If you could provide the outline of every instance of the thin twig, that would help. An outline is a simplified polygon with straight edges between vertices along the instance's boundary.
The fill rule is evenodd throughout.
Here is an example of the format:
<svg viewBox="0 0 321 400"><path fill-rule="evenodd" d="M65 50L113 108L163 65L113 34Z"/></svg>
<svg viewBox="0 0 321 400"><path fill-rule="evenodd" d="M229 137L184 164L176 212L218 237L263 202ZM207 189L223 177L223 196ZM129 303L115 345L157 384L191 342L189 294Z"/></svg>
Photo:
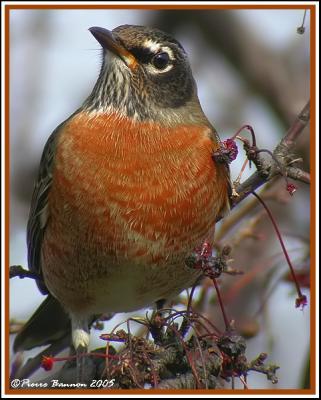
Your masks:
<svg viewBox="0 0 321 400"><path fill-rule="evenodd" d="M310 119L310 101L308 101L291 126L288 130L284 138L282 139L281 143L292 147L294 143L302 132L308 123Z"/></svg>
<svg viewBox="0 0 321 400"><path fill-rule="evenodd" d="M27 278L33 279L36 280L42 280L41 276L35 272L30 271L25 269L20 265L12 265L11 267L10 265L9 275L10 279L15 277L19 277L20 279Z"/></svg>
<svg viewBox="0 0 321 400"><path fill-rule="evenodd" d="M301 111L280 142L273 152L274 155L278 160L281 165L286 164L284 160L288 158L291 149L294 145L297 139L309 122L310 116L310 102L308 101ZM251 193L256 190L272 178L275 174L269 174L269 172L273 166L273 161L264 163L264 171L257 171L254 173L245 181L236 188L238 195L231 200L231 208L233 208L247 197ZM292 166L289 167L285 165L287 175L294 179L296 179L308 183L310 182L310 177L308 173Z"/></svg>
<svg viewBox="0 0 321 400"><path fill-rule="evenodd" d="M255 192L251 193L254 195L264 208L269 216L279 240L281 246L290 270L293 280L295 284L299 299L303 299L306 297L302 294L300 286L294 271L294 268L290 259L284 243L281 234L273 216L270 210L262 199Z"/></svg>
<svg viewBox="0 0 321 400"><path fill-rule="evenodd" d="M288 167L287 170L287 175L294 180L295 180L308 184L310 184L311 179L310 178L310 174L307 172L306 172L299 168L293 167Z"/></svg>
<svg viewBox="0 0 321 400"><path fill-rule="evenodd" d="M225 327L227 331L231 329L230 323L227 317L224 305L220 292L217 282L217 281L214 277L212 280L215 287L218 299L223 317L225 325Z"/></svg>

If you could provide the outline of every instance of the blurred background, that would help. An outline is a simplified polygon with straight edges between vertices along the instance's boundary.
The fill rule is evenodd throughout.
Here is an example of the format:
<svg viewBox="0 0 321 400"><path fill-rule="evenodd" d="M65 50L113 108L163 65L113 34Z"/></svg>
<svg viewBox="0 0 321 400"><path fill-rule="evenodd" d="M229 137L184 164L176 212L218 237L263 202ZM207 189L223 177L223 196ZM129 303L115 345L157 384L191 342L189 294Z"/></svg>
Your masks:
<svg viewBox="0 0 321 400"><path fill-rule="evenodd" d="M305 34L296 33L303 20L303 10L86 10L10 10L10 175L10 264L27 266L26 253L26 227L32 190L44 144L55 127L77 109L89 94L99 73L100 63L100 47L87 29L93 25L112 29L121 24L136 24L153 26L173 34L181 43L188 54L198 87L200 100L204 111L223 139L230 137L244 124L249 124L255 129L258 147L273 150L309 98L309 12L305 19ZM230 244L233 248L233 267L245 271L241 276L223 276L220 280L228 315L235 320L240 331L247 337L247 358L252 359L262 352L268 352L270 362L280 365L278 385L271 385L263 375L250 373L247 384L251 388L302 388L308 384L306 379L309 344L309 305L302 312L294 307L295 295L293 283L289 280L287 267L269 220L259 206L253 207L241 217L236 214L252 200L248 199L231 213L217 231L217 240L222 244ZM309 233L310 215L309 186L299 183L294 197L290 197L284 189L284 180L279 180L262 194L271 208L282 232L291 258L301 275L305 295L309 295ZM10 312L12 320L25 321L43 299L32 280L15 278L10 281ZM222 322L212 287L203 287L197 294L207 301L202 304L202 310L218 324ZM309 172L309 132L307 128L296 146L296 155L303 158L302 168ZM237 177L244 159L240 145L241 154L231 167L233 180ZM126 318L122 315L106 323L104 331L109 332L118 321ZM101 346L96 336L91 345ZM247 169L242 180L252 172Z"/></svg>

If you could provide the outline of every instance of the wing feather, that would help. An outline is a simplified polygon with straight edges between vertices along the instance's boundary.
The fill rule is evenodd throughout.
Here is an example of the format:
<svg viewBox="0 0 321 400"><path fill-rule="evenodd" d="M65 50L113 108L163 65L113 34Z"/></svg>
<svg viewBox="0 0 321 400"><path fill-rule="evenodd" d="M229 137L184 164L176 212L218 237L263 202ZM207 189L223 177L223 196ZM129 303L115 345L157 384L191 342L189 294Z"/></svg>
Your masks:
<svg viewBox="0 0 321 400"><path fill-rule="evenodd" d="M44 294L48 293L46 286L42 279L41 256L41 250L42 242L47 223L50 217L50 211L48 205L48 198L52 183L52 173L53 169L56 144L57 138L63 124L60 124L55 130L48 139L43 151L40 164L38 176L35 184L31 202L31 206L29 216L27 227L28 264L29 270L38 274L40 278L37 282L39 290Z"/></svg>

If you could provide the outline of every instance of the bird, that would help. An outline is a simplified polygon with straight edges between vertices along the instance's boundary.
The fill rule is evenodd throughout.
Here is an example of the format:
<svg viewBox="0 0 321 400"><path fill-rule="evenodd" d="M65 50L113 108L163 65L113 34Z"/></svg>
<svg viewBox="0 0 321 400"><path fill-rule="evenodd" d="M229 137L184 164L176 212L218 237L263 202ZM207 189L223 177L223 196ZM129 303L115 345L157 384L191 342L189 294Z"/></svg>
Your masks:
<svg viewBox="0 0 321 400"><path fill-rule="evenodd" d="M107 312L128 312L162 304L193 284L200 277L200 271L186 265L185 260L191 252L206 240L213 242L216 221L229 210L230 179L228 166L213 159L213 153L219 149L221 142L217 132L203 112L198 96L197 87L186 52L181 44L172 36L156 28L136 25L121 25L111 31L101 27L90 27L89 31L102 47L102 60L100 73L91 93L77 110L54 130L44 148L32 197L27 229L28 268L39 276L37 284L42 294L48 296L18 334L14 343L14 350L19 351L45 344L69 332L75 351L88 348L92 317Z"/></svg>

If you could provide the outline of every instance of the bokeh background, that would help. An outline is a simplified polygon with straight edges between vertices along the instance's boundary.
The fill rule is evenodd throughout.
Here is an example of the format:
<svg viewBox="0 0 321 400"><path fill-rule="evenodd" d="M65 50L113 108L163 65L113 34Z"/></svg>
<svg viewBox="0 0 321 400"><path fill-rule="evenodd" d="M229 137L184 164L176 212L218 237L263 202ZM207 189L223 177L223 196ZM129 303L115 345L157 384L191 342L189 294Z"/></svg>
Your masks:
<svg viewBox="0 0 321 400"><path fill-rule="evenodd" d="M10 10L10 178L10 263L26 266L26 226L34 181L43 147L50 133L80 105L89 94L97 78L100 66L100 47L87 29L92 26L101 26L110 29L122 24L137 24L154 26L171 33L180 41L189 55L203 109L224 140L245 124L251 124L255 130L259 147L273 150L309 97L309 12L305 19L305 34L296 33L303 20L304 10L124 10L48 10L34 9L30 10ZM279 244L264 213L257 206L224 235L217 232L222 244L233 244L233 267L244 270L244 275L235 277L222 276L221 283L229 316L234 319L242 332L247 336L247 355L250 360L263 351L269 353L269 360L280 365L278 384L272 386L265 377L251 372L247 381L250 388L300 388L305 385L309 344L309 306L302 311L294 308L295 295L293 284L286 279L287 269ZM298 190L292 199L284 190L284 182L280 180L265 194L283 234L292 259L297 268L308 276L309 262L309 232L310 216L309 187L298 183ZM32 280L15 278L10 281L10 312L12 320L25 321L43 299ZM307 128L299 141L296 150L298 156L303 158L303 168L309 171L309 132ZM208 304L203 310L220 325L221 317L215 303L214 292L210 288L206 293ZM244 158L240 156L231 166L233 179L237 176ZM110 331L118 320L126 318L121 315L105 324L105 332ZM102 345L97 338L98 332L92 340L92 346ZM244 178L252 171L246 170Z"/></svg>

